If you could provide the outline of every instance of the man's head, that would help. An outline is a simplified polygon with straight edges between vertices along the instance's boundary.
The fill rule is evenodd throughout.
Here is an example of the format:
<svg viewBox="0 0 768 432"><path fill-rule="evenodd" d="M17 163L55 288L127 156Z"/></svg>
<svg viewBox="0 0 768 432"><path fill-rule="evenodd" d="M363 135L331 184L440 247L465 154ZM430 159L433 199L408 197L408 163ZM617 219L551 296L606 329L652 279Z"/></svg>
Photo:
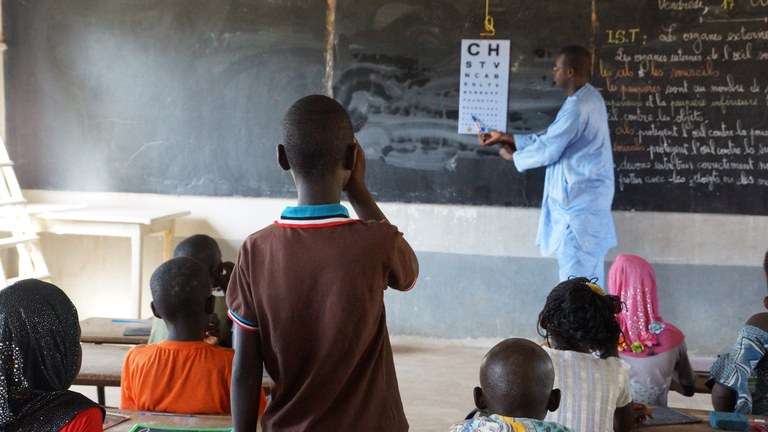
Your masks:
<svg viewBox="0 0 768 432"><path fill-rule="evenodd" d="M587 49L581 46L574 45L563 48L558 55L553 70L553 80L557 86L566 90L570 94L588 82L591 77L591 54Z"/></svg>
<svg viewBox="0 0 768 432"><path fill-rule="evenodd" d="M311 95L300 99L291 106L285 115L283 122L283 144L278 146L278 160L282 168L286 170L290 169L295 175L307 180L326 179L336 174L341 166L351 171L352 166L344 159L354 155L355 145L354 133L350 119L344 107L331 98L320 95Z"/></svg>
<svg viewBox="0 0 768 432"><path fill-rule="evenodd" d="M554 368L550 357L540 346L526 339L511 338L503 341L492 348L483 359L480 370L480 387L476 387L474 391L475 403L478 408L491 414L496 414L504 416L543 419L548 411L554 411L558 408L560 400L560 389L553 389L554 379Z"/></svg>
<svg viewBox="0 0 768 432"><path fill-rule="evenodd" d="M186 257L191 258L199 262L206 268L211 279L211 286L216 287L220 286L223 272L221 252L217 242L209 236L201 234L196 234L181 241L174 250L174 257Z"/></svg>
<svg viewBox="0 0 768 432"><path fill-rule="evenodd" d="M185 327L203 331L207 325L213 306L213 300L208 272L202 264L194 259L187 257L176 257L160 265L153 273L150 279L150 286L152 297L151 307L156 317L164 319L169 327Z"/></svg>

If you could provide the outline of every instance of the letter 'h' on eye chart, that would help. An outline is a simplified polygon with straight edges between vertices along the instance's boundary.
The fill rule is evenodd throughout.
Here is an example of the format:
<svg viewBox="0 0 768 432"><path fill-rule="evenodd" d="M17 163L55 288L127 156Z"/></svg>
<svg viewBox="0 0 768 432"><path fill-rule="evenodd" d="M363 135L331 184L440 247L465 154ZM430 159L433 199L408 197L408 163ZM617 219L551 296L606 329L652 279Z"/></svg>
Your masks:
<svg viewBox="0 0 768 432"><path fill-rule="evenodd" d="M507 120L510 48L510 40L462 40L458 134L474 134L487 131L492 129L506 132Z"/></svg>

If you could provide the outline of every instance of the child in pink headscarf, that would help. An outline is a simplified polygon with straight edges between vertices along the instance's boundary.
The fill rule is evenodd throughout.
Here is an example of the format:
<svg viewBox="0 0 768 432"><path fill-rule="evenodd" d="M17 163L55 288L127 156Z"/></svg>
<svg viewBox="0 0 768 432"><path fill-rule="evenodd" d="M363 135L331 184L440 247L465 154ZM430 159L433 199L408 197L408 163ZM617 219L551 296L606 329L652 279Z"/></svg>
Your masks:
<svg viewBox="0 0 768 432"><path fill-rule="evenodd" d="M673 325L665 321L659 316L657 290L654 272L649 263L639 256L622 254L615 259L609 271L608 282L610 294L619 297L627 307L616 315L623 333L623 339L619 341L619 357L630 365L630 388L633 401L649 405L666 406L668 392L671 388L686 396L692 396L695 379L688 357L683 333Z"/></svg>

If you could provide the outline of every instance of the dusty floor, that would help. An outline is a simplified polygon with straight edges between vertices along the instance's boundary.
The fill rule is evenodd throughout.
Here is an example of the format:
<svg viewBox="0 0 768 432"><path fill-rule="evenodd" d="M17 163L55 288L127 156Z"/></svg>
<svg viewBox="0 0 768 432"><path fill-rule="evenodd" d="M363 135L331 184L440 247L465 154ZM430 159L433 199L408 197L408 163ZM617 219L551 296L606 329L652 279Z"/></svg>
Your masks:
<svg viewBox="0 0 768 432"><path fill-rule="evenodd" d="M498 341L494 340L444 340L413 337L392 337L392 342L401 393L405 409L412 431L419 432L446 432L453 422L458 422L473 408L472 389L477 385L479 364L484 354ZM706 409L712 409L708 394L698 394L692 398L686 398L670 392L670 406ZM108 406L117 406L119 402L119 388L107 388L106 401ZM75 386L73 390L79 391L95 400L96 394L94 387Z"/></svg>

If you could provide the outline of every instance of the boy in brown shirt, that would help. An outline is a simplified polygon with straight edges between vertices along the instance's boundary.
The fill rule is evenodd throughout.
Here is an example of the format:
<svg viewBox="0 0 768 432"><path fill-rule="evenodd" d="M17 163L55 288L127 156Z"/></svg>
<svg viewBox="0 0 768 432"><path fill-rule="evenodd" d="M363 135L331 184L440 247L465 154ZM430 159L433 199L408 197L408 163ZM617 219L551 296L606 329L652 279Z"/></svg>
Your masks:
<svg viewBox="0 0 768 432"><path fill-rule="evenodd" d="M354 136L350 119L343 107L328 97L316 95L300 99L286 113L283 124L284 144L278 145L278 162L283 169L291 171L298 193L298 206L286 208L276 223L249 236L241 248L227 293L229 315L236 324L232 390L232 411L235 430L252 432L256 427L258 415L251 407L257 404L263 367L275 382L262 423L263 431L324 431L367 430L407 431L408 427L401 403L386 323L383 292L388 286L403 292L413 287L418 273L418 264L415 254L398 230L389 223L373 199L364 182L365 156ZM344 191L360 219L350 219L347 210L339 203Z"/></svg>

